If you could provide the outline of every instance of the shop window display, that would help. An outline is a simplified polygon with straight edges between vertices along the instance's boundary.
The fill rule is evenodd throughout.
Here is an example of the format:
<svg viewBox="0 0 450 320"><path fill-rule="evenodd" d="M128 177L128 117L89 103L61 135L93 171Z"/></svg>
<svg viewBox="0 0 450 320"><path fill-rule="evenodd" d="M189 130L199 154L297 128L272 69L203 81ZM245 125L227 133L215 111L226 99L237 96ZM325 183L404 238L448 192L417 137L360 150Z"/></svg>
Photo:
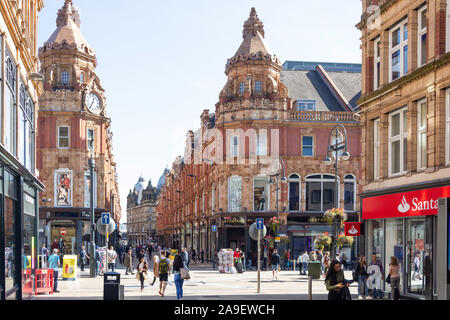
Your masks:
<svg viewBox="0 0 450 320"><path fill-rule="evenodd" d="M368 222L368 256L372 255L372 254L376 252L377 260L381 260L382 256L383 247L384 239L384 220L373 220Z"/></svg>
<svg viewBox="0 0 450 320"><path fill-rule="evenodd" d="M389 265L391 256L394 256L398 259L400 267L400 290L404 289L403 284L403 275L405 270L404 251L404 245L403 241L404 231L404 227L403 220L399 219L386 219L386 225L385 246L386 244L385 253L385 269L388 270Z"/></svg>
<svg viewBox="0 0 450 320"><path fill-rule="evenodd" d="M255 177L254 180L254 210L257 211L265 211L269 210L269 201L268 196L269 192L268 183L268 178L266 177Z"/></svg>
<svg viewBox="0 0 450 320"><path fill-rule="evenodd" d="M424 285L423 265L425 245L425 219L421 218L417 218L415 219L407 219L407 238L406 242L407 248L407 289L408 293L423 295Z"/></svg>

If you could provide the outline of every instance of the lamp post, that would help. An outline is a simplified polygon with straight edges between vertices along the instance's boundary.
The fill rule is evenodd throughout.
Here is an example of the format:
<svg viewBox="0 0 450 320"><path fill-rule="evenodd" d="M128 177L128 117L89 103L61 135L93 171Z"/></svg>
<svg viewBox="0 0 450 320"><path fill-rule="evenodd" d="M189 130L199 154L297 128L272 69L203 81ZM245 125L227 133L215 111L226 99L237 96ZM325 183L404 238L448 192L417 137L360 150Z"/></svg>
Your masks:
<svg viewBox="0 0 450 320"><path fill-rule="evenodd" d="M284 161L285 160L280 159L282 174L283 172L281 179L279 178L280 176L280 172L275 173L277 174L270 175L269 184L273 184L276 183L276 215L277 221L279 218L279 206L278 201L279 203L278 196L278 192L280 189L280 184L279 186L280 181L282 182L286 182L287 180L285 176ZM278 235L278 228L275 234L275 239ZM276 248L277 246L275 240L274 241L274 247ZM275 177L275 181L272 180L272 177Z"/></svg>
<svg viewBox="0 0 450 320"><path fill-rule="evenodd" d="M334 156L335 182L335 209L339 208L339 196L338 173L338 161L341 159L346 161L350 158L350 154L347 150L348 140L347 133L345 128L341 123L337 123L335 128L332 129L329 136L327 151L327 156L324 160L326 165L331 165L332 161L333 161L331 157ZM338 231L341 222L339 217L335 215L333 222L333 229L332 252L332 257L336 258L336 251ZM336 138L333 144L332 138ZM339 156L339 151L341 151L344 150L340 155Z"/></svg>
<svg viewBox="0 0 450 320"><path fill-rule="evenodd" d="M95 160L91 155L88 162L90 169L90 184L89 188L90 196L90 207L91 215L90 220L91 224L90 255L90 277L92 278L96 276L96 261L95 257L96 253L95 244L95 219L94 196L94 187L93 189L94 181L94 176Z"/></svg>

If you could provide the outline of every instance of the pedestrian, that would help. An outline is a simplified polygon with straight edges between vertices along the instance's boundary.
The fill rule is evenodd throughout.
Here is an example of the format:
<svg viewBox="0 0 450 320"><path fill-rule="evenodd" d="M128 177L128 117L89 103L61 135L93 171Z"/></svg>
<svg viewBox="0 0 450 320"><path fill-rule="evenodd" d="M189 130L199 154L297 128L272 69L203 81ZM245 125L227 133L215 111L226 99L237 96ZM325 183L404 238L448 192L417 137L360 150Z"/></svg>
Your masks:
<svg viewBox="0 0 450 320"><path fill-rule="evenodd" d="M344 273L341 268L341 264L339 260L334 260L331 264L326 276L325 281L326 289L329 291L328 296L328 300L351 300L351 296L348 288L350 283L345 280Z"/></svg>
<svg viewBox="0 0 450 320"><path fill-rule="evenodd" d="M99 251L97 250L98 248L98 246L96 246L95 257L96 265L95 272L96 276L98 276L100 271L100 267L102 262L102 258Z"/></svg>
<svg viewBox="0 0 450 320"><path fill-rule="evenodd" d="M86 259L89 259L89 257L86 252L85 247L86 246L82 246L80 251L79 256L80 261L81 271L84 271L84 266L86 263Z"/></svg>
<svg viewBox="0 0 450 320"><path fill-rule="evenodd" d="M323 274L325 277L328 272L330 264L330 259L329 252L325 252L322 259Z"/></svg>
<svg viewBox="0 0 450 320"><path fill-rule="evenodd" d="M181 251L183 252L181 253L183 265L184 268L189 269L189 255L187 250L184 246Z"/></svg>
<svg viewBox="0 0 450 320"><path fill-rule="evenodd" d="M285 255L285 269L290 270L290 249L288 249Z"/></svg>
<svg viewBox="0 0 450 320"><path fill-rule="evenodd" d="M49 258L48 261L48 268L52 269L53 271L53 292L59 293L58 289L57 291L58 281L58 272L60 264L60 258L58 255L58 249L53 249L52 254Z"/></svg>
<svg viewBox="0 0 450 320"><path fill-rule="evenodd" d="M306 275L306 272L308 268L309 258L307 251L305 250L302 256L302 274L305 275Z"/></svg>
<svg viewBox="0 0 450 320"><path fill-rule="evenodd" d="M383 294L381 288L381 283L377 283L383 280L384 280L383 273L383 266L381 262L382 261L377 260L377 258L376 253L373 253L371 257L371 261L369 265L368 272L369 278L372 274L374 276L368 280L373 278L377 284L376 284L372 290L372 298L377 299L375 298L380 298L380 300L383 296Z"/></svg>
<svg viewBox="0 0 450 320"><path fill-rule="evenodd" d="M118 250L119 256L119 260L120 264L123 264L124 262L124 256L125 254L124 247L125 246L121 245Z"/></svg>
<svg viewBox="0 0 450 320"><path fill-rule="evenodd" d="M204 251L202 248L201 252L200 256L201 254L201 262L203 265L204 261Z"/></svg>
<svg viewBox="0 0 450 320"><path fill-rule="evenodd" d="M42 243L40 251L40 255L39 260L40 261L39 266L41 268L43 268L44 264L45 266L48 259L49 252L44 243Z"/></svg>
<svg viewBox="0 0 450 320"><path fill-rule="evenodd" d="M194 249L192 249L192 260L195 265L196 261L196 257L197 253L196 255L196 250Z"/></svg>
<svg viewBox="0 0 450 320"><path fill-rule="evenodd" d="M317 250L316 253L316 261L322 262L323 257L322 250ZM321 270L323 273L323 266L321 263Z"/></svg>
<svg viewBox="0 0 450 320"><path fill-rule="evenodd" d="M132 267L132 259L133 259L132 255L132 251L133 250L129 249L124 258L124 263L123 263L126 269L125 275L126 275L130 274L127 272L130 272L133 276L134 274Z"/></svg>
<svg viewBox="0 0 450 320"><path fill-rule="evenodd" d="M310 252L309 257L309 261L316 261L317 257L315 252L314 250Z"/></svg>
<svg viewBox="0 0 450 320"><path fill-rule="evenodd" d="M181 255L177 253L174 259L173 266L174 281L176 288L177 300L181 300L183 296L183 286L184 280L181 276L180 269L184 267L184 266Z"/></svg>
<svg viewBox="0 0 450 320"><path fill-rule="evenodd" d="M400 268L398 260L395 256L391 256L391 258L389 266L390 286L391 286L391 299L394 300L398 300L400 295Z"/></svg>
<svg viewBox="0 0 450 320"><path fill-rule="evenodd" d="M153 286L156 280L159 276L159 260L160 260L158 255L156 253L153 257L153 273L154 277L153 278L153 282L150 284Z"/></svg>
<svg viewBox="0 0 450 320"><path fill-rule="evenodd" d="M158 267L159 273L160 287L159 294L163 297L164 297L164 293L167 285L168 280L168 276L170 275L169 261L166 257L166 253L163 249L161 252L161 256Z"/></svg>
<svg viewBox="0 0 450 320"><path fill-rule="evenodd" d="M280 264L280 256L277 252L277 249L274 249L271 258L271 265L273 277L274 280L274 277L277 281L278 279L278 271Z"/></svg>
<svg viewBox="0 0 450 320"><path fill-rule="evenodd" d="M144 249L141 249L137 257L138 261L140 262L142 258L145 258L145 253Z"/></svg>
<svg viewBox="0 0 450 320"><path fill-rule="evenodd" d="M246 266L246 256L243 250L240 250L240 257L242 262L243 268L243 272L245 272Z"/></svg>
<svg viewBox="0 0 450 320"><path fill-rule="evenodd" d="M361 256L355 270L355 274L357 278L358 282L358 299L365 299L369 296L369 292L367 284L367 280L368 276L367 271L368 266L366 261L366 257L365 256ZM364 287L364 292L363 290Z"/></svg>
<svg viewBox="0 0 450 320"><path fill-rule="evenodd" d="M148 265L146 261L145 257L141 257L140 261L139 262L136 267L137 273L137 277L139 281L140 279L141 285L141 293L144 289L144 280L146 280L147 279Z"/></svg>
<svg viewBox="0 0 450 320"><path fill-rule="evenodd" d="M111 269L112 269L112 272L114 272L116 259L117 258L117 254L113 247L114 246L110 246L110 248L111 249L107 250L108 270Z"/></svg>
<svg viewBox="0 0 450 320"><path fill-rule="evenodd" d="M417 275L419 280L422 280L420 273L420 269L421 261L420 253L417 253L414 260L414 270L412 278L412 280L415 280Z"/></svg>

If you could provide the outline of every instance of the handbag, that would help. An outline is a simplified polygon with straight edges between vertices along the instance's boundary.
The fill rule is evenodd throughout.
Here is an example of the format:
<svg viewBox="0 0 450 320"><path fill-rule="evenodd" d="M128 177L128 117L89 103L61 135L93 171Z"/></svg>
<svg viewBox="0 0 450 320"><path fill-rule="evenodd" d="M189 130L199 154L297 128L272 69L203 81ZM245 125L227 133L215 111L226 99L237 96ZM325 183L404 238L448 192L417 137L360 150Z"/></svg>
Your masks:
<svg viewBox="0 0 450 320"><path fill-rule="evenodd" d="M185 268L180 268L180 272L181 278L185 280L189 280L190 278L189 270Z"/></svg>
<svg viewBox="0 0 450 320"><path fill-rule="evenodd" d="M390 284L391 282L391 275L388 275L385 281L385 282Z"/></svg>

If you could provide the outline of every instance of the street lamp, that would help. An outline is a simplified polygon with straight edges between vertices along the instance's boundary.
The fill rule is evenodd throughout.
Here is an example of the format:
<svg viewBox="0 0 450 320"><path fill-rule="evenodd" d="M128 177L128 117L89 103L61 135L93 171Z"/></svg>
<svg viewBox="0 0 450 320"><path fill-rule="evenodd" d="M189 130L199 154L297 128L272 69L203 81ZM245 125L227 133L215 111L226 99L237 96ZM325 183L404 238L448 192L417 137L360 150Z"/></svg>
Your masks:
<svg viewBox="0 0 450 320"><path fill-rule="evenodd" d="M94 196L94 187L93 189L94 181L94 176L95 160L91 154L88 163L89 163L90 173L90 184L89 189L90 195L90 207L91 215L90 220L91 224L90 255L90 277L92 278L96 276L96 261L95 257L96 253L95 244L95 219Z"/></svg>
<svg viewBox="0 0 450 320"><path fill-rule="evenodd" d="M287 182L287 178L285 177L284 160L280 159L281 164L282 176L280 180L279 176L280 178L280 172L278 172L275 174L269 176L270 178L268 183L271 184L277 183L276 184L276 216L277 220L279 219L279 215L278 192L280 189L279 183L282 182L284 183ZM276 238L278 235L278 229L275 235ZM275 177L276 178L275 181L271 178ZM274 247L276 247L275 244L276 243L274 240Z"/></svg>
<svg viewBox="0 0 450 320"><path fill-rule="evenodd" d="M337 123L335 128L332 129L329 136L327 151L327 155L324 161L325 165L331 165L333 161L332 159L334 156L335 180L335 206L336 210L339 206L338 183L338 161L341 160L346 161L350 159L350 154L347 149L348 145L348 138L347 133L345 128L341 123ZM332 253L332 257L336 258L336 245L338 233L340 226L341 221L339 216L335 216L333 223L333 230ZM344 150L340 155L339 152L343 150ZM332 141L334 137L334 142Z"/></svg>

